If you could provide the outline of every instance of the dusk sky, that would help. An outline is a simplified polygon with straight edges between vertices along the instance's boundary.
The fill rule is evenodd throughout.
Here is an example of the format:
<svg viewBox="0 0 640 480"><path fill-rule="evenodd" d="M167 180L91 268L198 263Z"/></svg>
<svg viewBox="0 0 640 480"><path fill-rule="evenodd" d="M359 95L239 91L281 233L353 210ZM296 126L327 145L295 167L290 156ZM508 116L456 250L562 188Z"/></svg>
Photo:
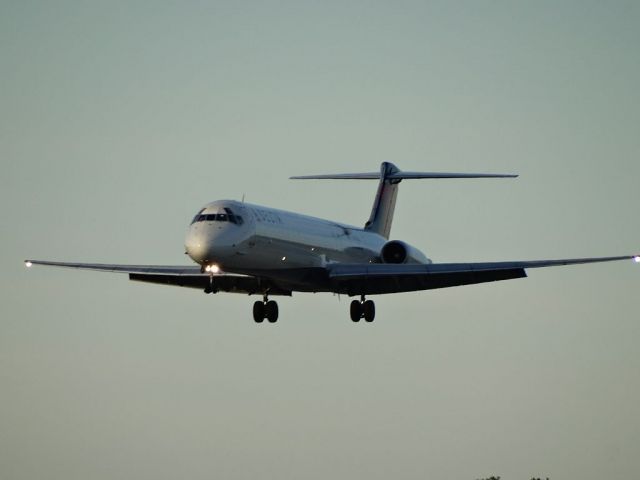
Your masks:
<svg viewBox="0 0 640 480"><path fill-rule="evenodd" d="M291 175L377 170L384 160L406 170L517 173L519 179L403 181L391 235L418 247L436 262L517 260L640 254L638 178L640 171L640 3L576 1L386 2L0 1L0 240L0 478L9 480L54 479L420 479L474 479L498 474L504 479L636 478L640 472L640 324L638 312L640 265L626 262L531 270L527 279L374 298L378 310L373 325L349 321L349 298L325 294L299 294L281 299L279 323L255 325L250 314L254 297L132 283L124 275L24 267L25 258L85 262L190 265L182 244L191 218L207 201L239 199L361 226L368 219L376 182L290 181Z"/></svg>

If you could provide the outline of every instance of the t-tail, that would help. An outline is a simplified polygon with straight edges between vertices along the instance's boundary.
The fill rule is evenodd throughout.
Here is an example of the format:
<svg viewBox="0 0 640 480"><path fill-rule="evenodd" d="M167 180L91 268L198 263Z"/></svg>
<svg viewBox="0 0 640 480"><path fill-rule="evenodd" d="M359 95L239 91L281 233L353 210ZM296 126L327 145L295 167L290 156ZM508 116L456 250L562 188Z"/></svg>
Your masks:
<svg viewBox="0 0 640 480"><path fill-rule="evenodd" d="M376 233L387 239L389 238L395 207L399 183L405 179L442 179L465 178L514 178L519 175L507 174L450 173L428 172L404 172L390 162L383 162L379 172L313 175L289 177L293 179L338 179L361 180L380 180L377 192L372 208L369 220L365 224L365 230Z"/></svg>

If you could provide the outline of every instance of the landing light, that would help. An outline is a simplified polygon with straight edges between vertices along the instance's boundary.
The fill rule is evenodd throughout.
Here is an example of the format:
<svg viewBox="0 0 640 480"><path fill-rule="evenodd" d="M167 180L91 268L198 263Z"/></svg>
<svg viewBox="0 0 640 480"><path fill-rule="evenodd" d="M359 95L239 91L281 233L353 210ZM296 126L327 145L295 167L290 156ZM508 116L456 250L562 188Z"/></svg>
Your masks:
<svg viewBox="0 0 640 480"><path fill-rule="evenodd" d="M212 264L213 265L208 265L205 267L205 271L214 274L219 273L220 269L218 265Z"/></svg>
<svg viewBox="0 0 640 480"><path fill-rule="evenodd" d="M29 268L33 266L31 265L33 265L31 261L26 261L25 264L26 267Z"/></svg>
<svg viewBox="0 0 640 480"><path fill-rule="evenodd" d="M640 255L638 255L633 258L633 259L636 263L640 263Z"/></svg>

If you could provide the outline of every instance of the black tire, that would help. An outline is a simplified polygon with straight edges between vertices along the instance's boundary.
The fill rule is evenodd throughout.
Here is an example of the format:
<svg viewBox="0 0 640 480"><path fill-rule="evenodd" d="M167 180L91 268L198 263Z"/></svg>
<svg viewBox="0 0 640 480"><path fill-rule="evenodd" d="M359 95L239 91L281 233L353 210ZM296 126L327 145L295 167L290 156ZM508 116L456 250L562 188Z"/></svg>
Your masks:
<svg viewBox="0 0 640 480"><path fill-rule="evenodd" d="M265 317L265 305L264 303L260 301L256 301L253 306L253 317L255 322L258 323L262 323Z"/></svg>
<svg viewBox="0 0 640 480"><path fill-rule="evenodd" d="M265 315L267 319L270 323L274 323L277 321L279 313L278 305L275 301L271 300L265 304Z"/></svg>
<svg viewBox="0 0 640 480"><path fill-rule="evenodd" d="M353 300L350 305L350 317L353 322L359 322L362 316L362 304L357 300Z"/></svg>
<svg viewBox="0 0 640 480"><path fill-rule="evenodd" d="M370 322L374 321L375 315L375 304L372 300L368 300L363 303L363 314L365 321Z"/></svg>

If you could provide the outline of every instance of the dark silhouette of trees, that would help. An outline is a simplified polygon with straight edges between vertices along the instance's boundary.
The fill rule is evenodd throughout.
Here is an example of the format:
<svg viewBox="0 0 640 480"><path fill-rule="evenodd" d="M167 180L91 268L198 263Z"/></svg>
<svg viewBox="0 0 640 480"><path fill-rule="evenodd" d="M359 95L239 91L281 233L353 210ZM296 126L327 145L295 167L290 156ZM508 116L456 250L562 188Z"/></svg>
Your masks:
<svg viewBox="0 0 640 480"><path fill-rule="evenodd" d="M500 480L501 477L499 476L492 476L490 477L489 477L477 479L475 480ZM531 480L543 480L539 477L532 477ZM546 480L550 480L550 478L546 476Z"/></svg>

